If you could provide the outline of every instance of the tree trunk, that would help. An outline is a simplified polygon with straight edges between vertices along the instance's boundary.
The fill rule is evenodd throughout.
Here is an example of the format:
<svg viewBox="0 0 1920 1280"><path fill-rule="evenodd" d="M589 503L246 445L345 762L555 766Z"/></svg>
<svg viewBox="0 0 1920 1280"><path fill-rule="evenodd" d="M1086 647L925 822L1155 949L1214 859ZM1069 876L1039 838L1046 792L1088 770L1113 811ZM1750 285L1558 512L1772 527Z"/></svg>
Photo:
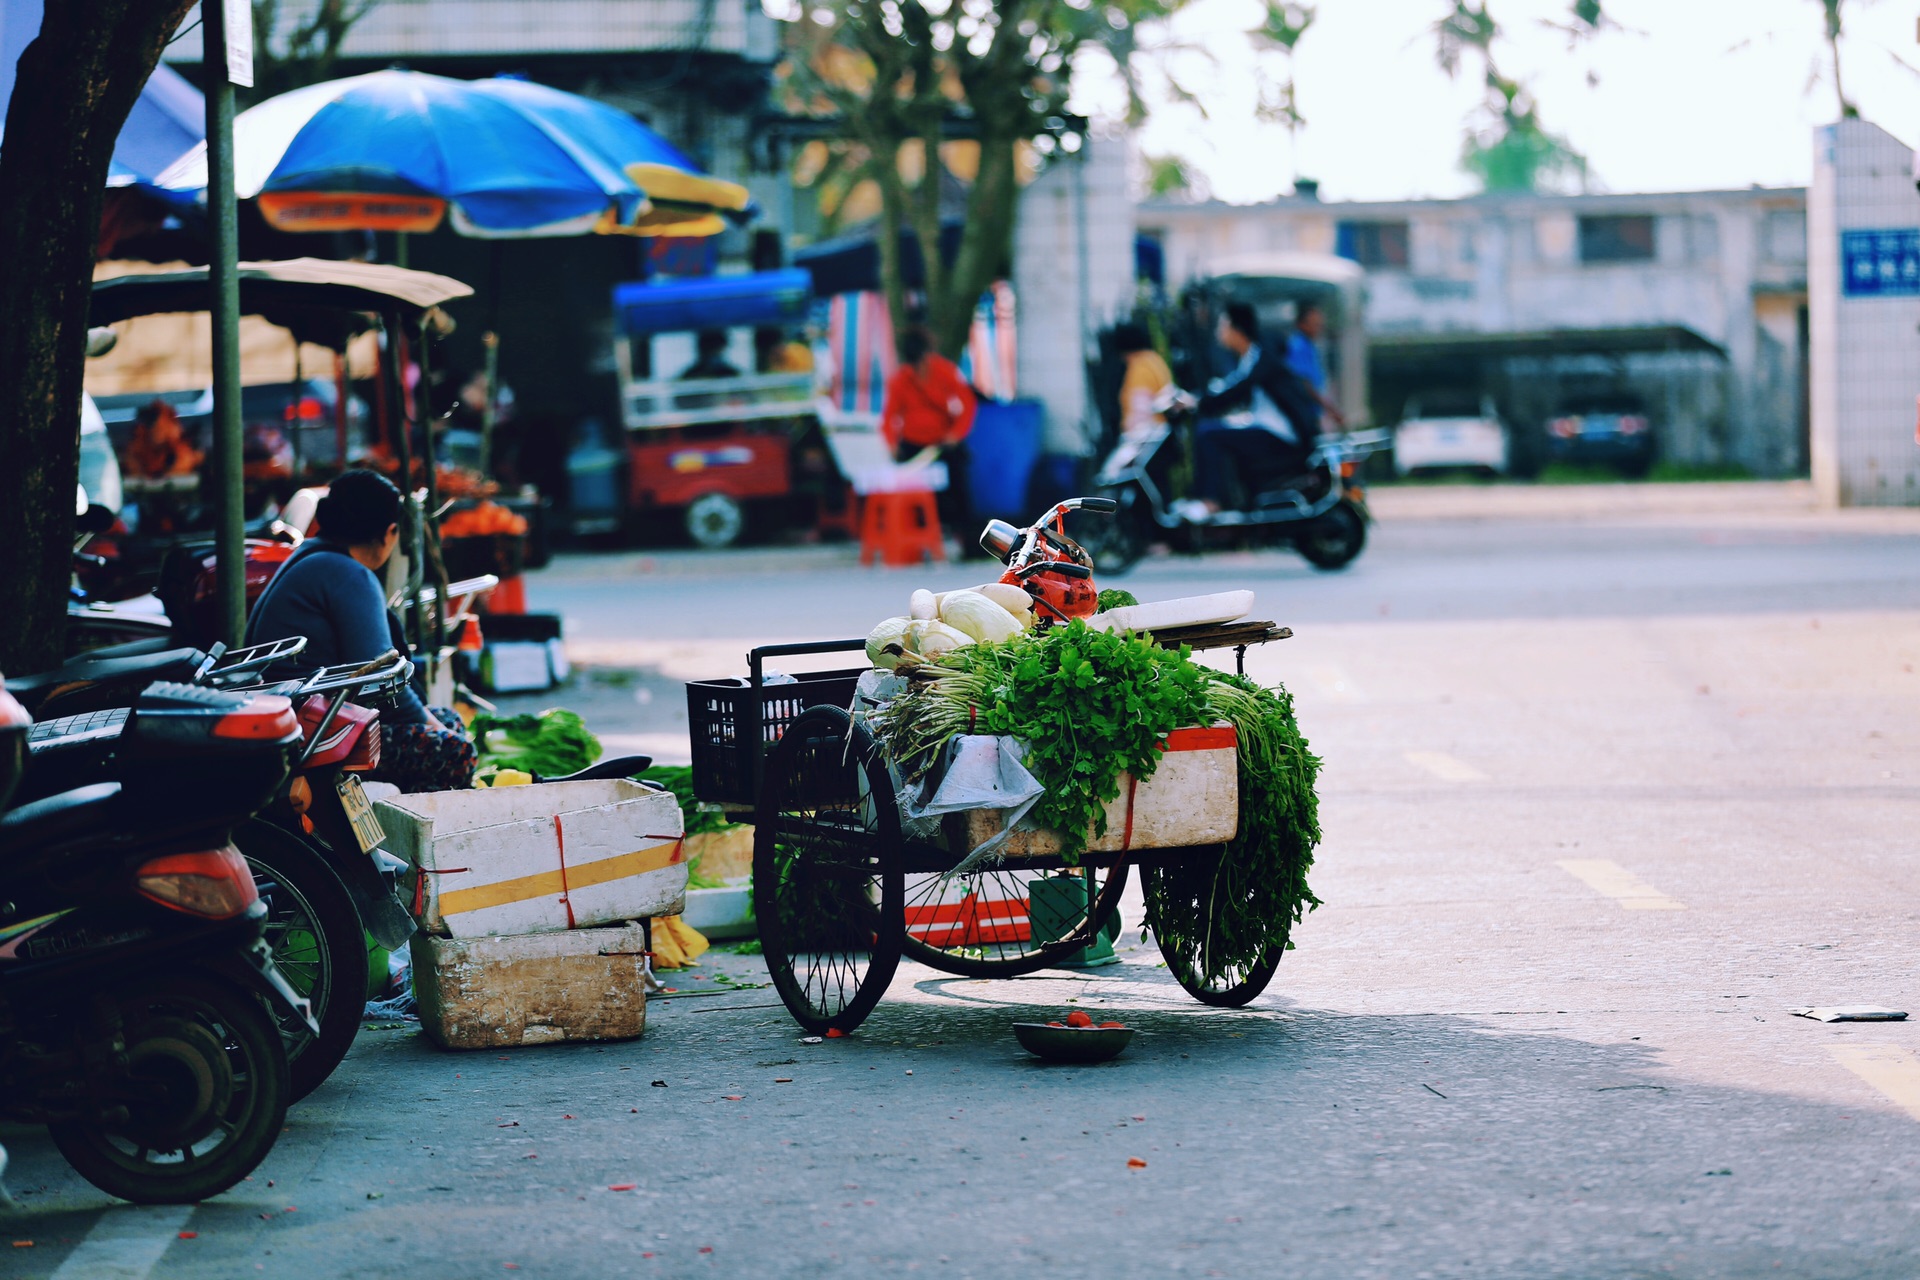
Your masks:
<svg viewBox="0 0 1920 1280"><path fill-rule="evenodd" d="M983 133L979 142L979 167L968 197L966 224L939 310L929 316L935 344L940 353L956 359L965 347L979 299L1000 275L1009 258L1017 211L1016 139L996 133Z"/></svg>
<svg viewBox="0 0 1920 1280"><path fill-rule="evenodd" d="M54 665L62 657L78 469L78 436L90 289L109 161L120 128L192 0L49 0L40 33L21 55L0 151L0 341L0 518L0 670L24 673Z"/></svg>

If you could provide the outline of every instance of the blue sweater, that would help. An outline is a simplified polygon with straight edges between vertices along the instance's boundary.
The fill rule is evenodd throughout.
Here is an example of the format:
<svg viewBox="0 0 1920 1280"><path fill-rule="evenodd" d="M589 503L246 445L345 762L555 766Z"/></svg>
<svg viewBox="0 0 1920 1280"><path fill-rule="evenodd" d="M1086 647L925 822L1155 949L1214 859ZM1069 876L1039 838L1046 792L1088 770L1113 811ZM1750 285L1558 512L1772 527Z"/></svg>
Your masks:
<svg viewBox="0 0 1920 1280"><path fill-rule="evenodd" d="M298 662L307 672L318 667L371 661L391 648L406 651L403 631L388 607L378 578L338 545L317 538L302 544L279 570L256 605L248 626L246 640L249 645L304 635L308 642ZM402 690L392 707L381 709L382 721L397 724L421 724L427 720L422 702L410 687Z"/></svg>

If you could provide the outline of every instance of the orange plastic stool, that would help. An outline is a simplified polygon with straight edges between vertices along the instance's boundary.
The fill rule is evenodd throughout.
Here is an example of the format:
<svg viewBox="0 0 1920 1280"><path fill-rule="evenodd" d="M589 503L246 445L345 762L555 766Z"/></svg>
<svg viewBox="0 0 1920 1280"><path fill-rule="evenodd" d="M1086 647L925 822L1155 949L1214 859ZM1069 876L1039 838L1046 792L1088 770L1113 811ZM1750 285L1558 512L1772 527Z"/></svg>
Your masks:
<svg viewBox="0 0 1920 1280"><path fill-rule="evenodd" d="M943 541L933 492L924 490L870 494L862 501L860 563L870 565L877 556L886 567L901 567L919 564L923 558L937 563L945 560Z"/></svg>

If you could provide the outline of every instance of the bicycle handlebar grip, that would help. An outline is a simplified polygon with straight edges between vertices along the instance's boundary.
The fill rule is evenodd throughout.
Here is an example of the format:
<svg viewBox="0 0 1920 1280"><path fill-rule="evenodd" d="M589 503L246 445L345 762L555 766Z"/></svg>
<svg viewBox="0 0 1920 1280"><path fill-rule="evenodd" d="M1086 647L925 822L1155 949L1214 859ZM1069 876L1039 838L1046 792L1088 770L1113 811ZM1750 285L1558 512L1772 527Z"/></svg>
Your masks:
<svg viewBox="0 0 1920 1280"><path fill-rule="evenodd" d="M1088 497L1079 499L1078 504L1081 510L1099 513L1112 513L1118 510L1118 501L1111 498Z"/></svg>

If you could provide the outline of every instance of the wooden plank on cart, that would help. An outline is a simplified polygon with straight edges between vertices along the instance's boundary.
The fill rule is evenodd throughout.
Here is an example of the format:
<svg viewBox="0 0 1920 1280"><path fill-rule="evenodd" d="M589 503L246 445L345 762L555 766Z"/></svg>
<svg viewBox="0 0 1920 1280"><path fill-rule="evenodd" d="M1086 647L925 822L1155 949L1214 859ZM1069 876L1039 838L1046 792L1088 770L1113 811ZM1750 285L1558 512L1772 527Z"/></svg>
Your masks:
<svg viewBox="0 0 1920 1280"><path fill-rule="evenodd" d="M1240 621L1232 623L1157 629L1150 633L1157 644L1172 650L1184 645L1195 651L1242 647L1290 638L1293 634L1289 627L1279 626L1269 621Z"/></svg>

